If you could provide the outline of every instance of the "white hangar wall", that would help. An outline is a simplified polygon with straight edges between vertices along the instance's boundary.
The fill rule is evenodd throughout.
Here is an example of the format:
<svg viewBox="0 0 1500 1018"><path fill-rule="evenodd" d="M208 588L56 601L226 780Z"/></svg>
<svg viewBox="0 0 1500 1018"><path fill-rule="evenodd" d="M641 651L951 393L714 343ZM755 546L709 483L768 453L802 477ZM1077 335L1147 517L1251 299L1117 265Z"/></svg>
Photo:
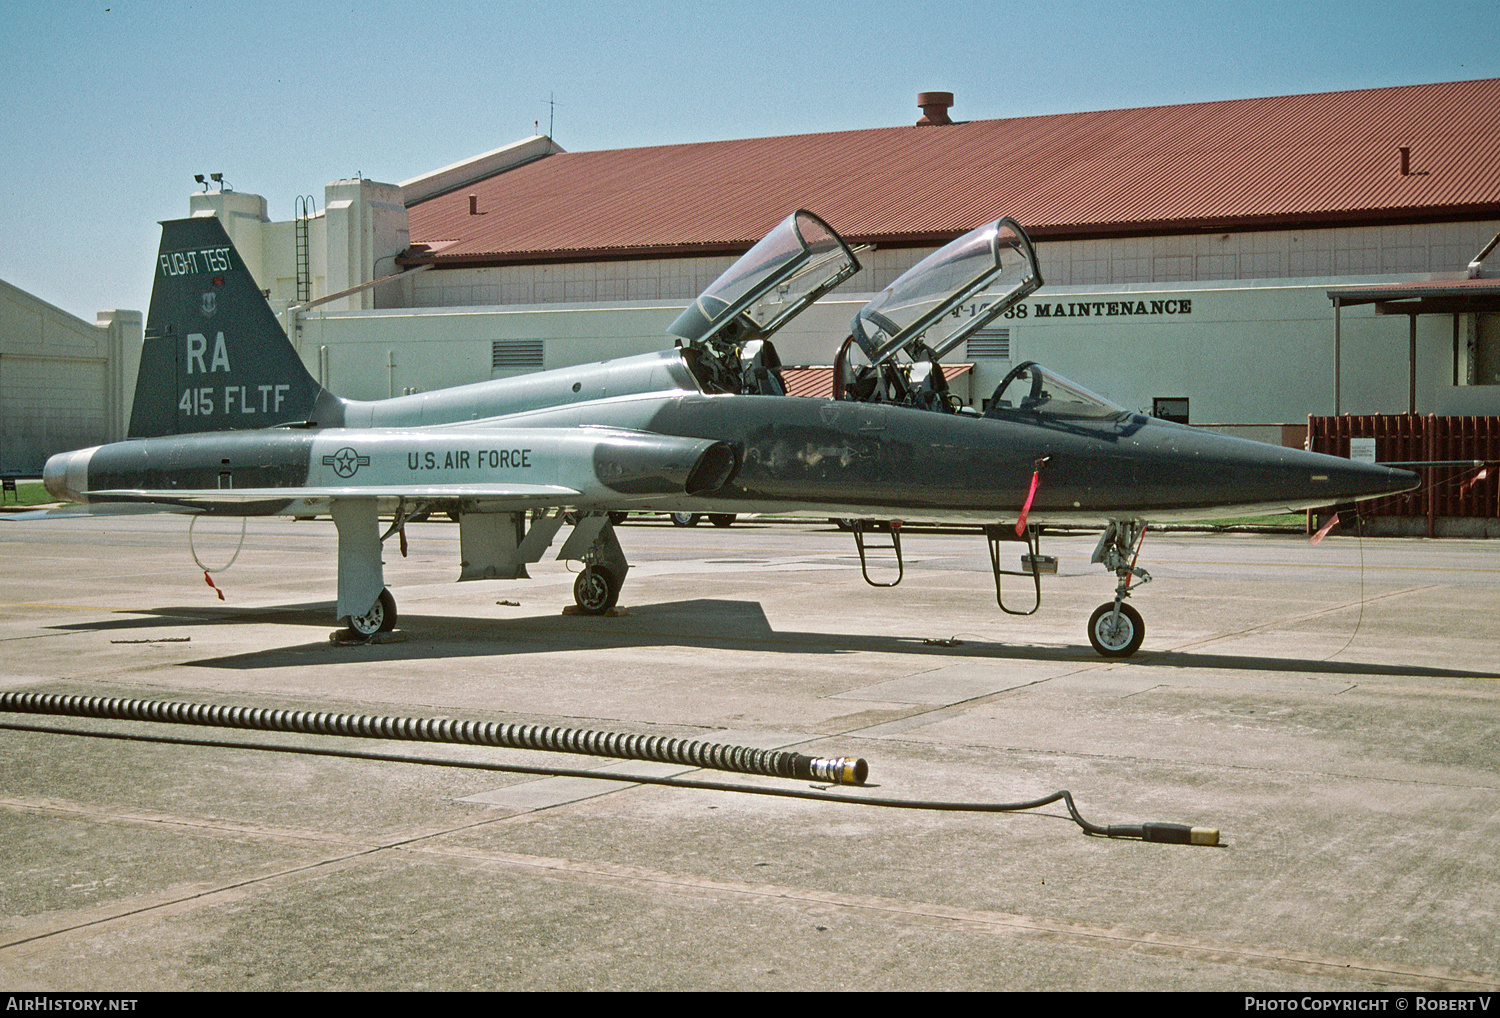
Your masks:
<svg viewBox="0 0 1500 1018"><path fill-rule="evenodd" d="M314 377L337 394L360 399L380 399L410 391L426 391L489 379L660 350L672 345L665 331L684 305L649 302L640 304L560 305L511 308L483 307L337 312L309 311L298 315L290 333L301 357ZM526 362L522 367L496 367L497 356Z"/></svg>
<svg viewBox="0 0 1500 1018"><path fill-rule="evenodd" d="M960 392L978 407L1016 362L1038 360L1130 409L1150 413L1154 397L1189 397L1193 423L1266 425L1304 422L1307 415L1334 411L1334 352L1330 285L1384 282L1389 278L1349 277L1285 284L1255 280L1183 286L1046 287L995 324L1010 342L1008 358L954 352L947 360L975 364ZM685 303L623 303L303 313L294 332L297 348L312 374L339 394L366 400L663 349L673 344L666 330ZM1344 308L1342 326L1342 412L1399 413L1407 409L1407 319L1401 316L1376 316L1372 307ZM774 337L780 356L786 364L829 364L848 331L849 320L871 295L827 297ZM1452 324L1447 315L1418 318L1418 408L1425 413L1452 402ZM496 354L529 343L537 361L525 368L496 367ZM1490 413L1500 412L1500 386L1485 386L1496 405Z"/></svg>
<svg viewBox="0 0 1500 1018"><path fill-rule="evenodd" d="M1037 242L1045 287L997 327L1008 330L1010 357L949 356L976 364L961 390L978 405L1019 360L1040 360L1132 409L1150 411L1154 397L1188 397L1194 423L1265 425L1302 423L1308 415L1334 412L1334 331L1330 287L1456 277L1500 226L1489 221ZM463 329L483 346L463 354L465 361L482 368L490 339L541 339L547 368L668 346L664 325L734 259L696 258L433 270L412 280L414 302L425 309L447 308L457 316L424 318L417 331ZM1343 310L1342 413L1398 413L1407 410L1408 321L1363 307ZM785 364L829 364L858 306L932 249L866 251L863 272L793 322L774 340ZM1453 320L1446 315L1418 318L1417 399L1419 412L1500 413L1500 386L1453 386ZM504 304L504 323L483 324L489 302ZM570 310L588 310L560 334L556 323ZM329 333L334 346L355 333Z"/></svg>
<svg viewBox="0 0 1500 1018"><path fill-rule="evenodd" d="M1193 423L1261 425L1304 422L1307 415L1333 413L1333 330L1327 280L1280 285L1261 281L1188 286L1046 287L996 323L1008 335L1011 356L1000 358L954 353L948 361L974 363L972 378L959 391L979 407L1013 365L1024 360L1038 360L1128 408L1150 413L1154 397L1189 397ZM341 395L370 399L663 349L673 343L665 331L683 304L644 302L494 308L490 307L305 313L296 332L298 350L313 375ZM1404 412L1408 398L1406 318L1375 315L1371 307L1345 308L1342 329L1343 411L1355 413ZM801 315L774 339L787 364L829 364L867 294L827 298ZM1452 375L1451 318L1434 316L1418 319L1418 406L1435 406ZM496 367L497 343L501 351L525 343L538 361L529 368Z"/></svg>
<svg viewBox="0 0 1500 1018"><path fill-rule="evenodd" d="M1193 424L1246 424L1305 423L1306 415L1334 412L1334 342L1327 281L1241 282L1182 287L1049 287L1024 302L1009 323L1013 360L1038 360L1126 407L1150 414L1154 397L1189 397ZM1371 308L1345 309L1342 330L1343 413L1398 413L1407 410L1407 319L1377 318ZM1418 320L1418 406L1434 406L1442 378L1451 378L1452 356L1450 320Z"/></svg>
<svg viewBox="0 0 1500 1018"><path fill-rule="evenodd" d="M91 324L0 280L0 473L38 474L50 454L125 438L144 333L140 311L101 311Z"/></svg>

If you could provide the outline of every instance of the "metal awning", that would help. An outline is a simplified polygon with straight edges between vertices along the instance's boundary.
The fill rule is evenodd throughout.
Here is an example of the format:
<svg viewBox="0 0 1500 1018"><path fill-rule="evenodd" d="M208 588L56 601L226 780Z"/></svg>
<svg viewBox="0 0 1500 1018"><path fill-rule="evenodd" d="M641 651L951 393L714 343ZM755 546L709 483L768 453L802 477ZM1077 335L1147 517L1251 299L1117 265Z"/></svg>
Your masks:
<svg viewBox="0 0 1500 1018"><path fill-rule="evenodd" d="M1453 316L1454 372L1453 385L1459 385L1459 314L1500 313L1500 278L1467 278L1333 288L1326 291L1335 308L1334 353L1334 414L1341 413L1341 312L1343 307L1374 304L1377 315L1408 315L1409 362L1408 367L1409 413L1416 413L1416 318L1428 314L1448 314ZM1496 245L1494 240L1476 259L1476 265Z"/></svg>
<svg viewBox="0 0 1500 1018"><path fill-rule="evenodd" d="M1476 278L1472 279L1440 280L1337 288L1326 291L1336 307L1375 304L1377 314L1437 314L1500 313L1500 278Z"/></svg>

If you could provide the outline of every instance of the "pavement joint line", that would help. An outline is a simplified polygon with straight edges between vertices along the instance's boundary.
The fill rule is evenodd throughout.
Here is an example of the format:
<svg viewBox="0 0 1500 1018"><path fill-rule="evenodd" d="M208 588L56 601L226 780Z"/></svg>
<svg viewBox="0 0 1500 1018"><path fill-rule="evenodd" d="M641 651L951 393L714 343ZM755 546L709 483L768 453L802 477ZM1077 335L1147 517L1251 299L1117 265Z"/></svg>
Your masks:
<svg viewBox="0 0 1500 1018"><path fill-rule="evenodd" d="M1280 629L1313 619L1324 617L1404 595L1435 589L1440 585L1430 584L1390 591L1322 608L1301 614L1270 621L1243 629L1177 645L1170 649L1173 653L1207 646L1225 640L1267 630Z"/></svg>
<svg viewBox="0 0 1500 1018"><path fill-rule="evenodd" d="M146 901L133 905L126 902L141 902L140 898L129 899L112 908L106 905L88 911L98 918L80 918L67 925L21 927L0 934L0 952L30 948L53 938L174 912L216 904L231 896L242 895L253 889L335 872L381 851L380 846L362 851L331 856L266 874L244 878L194 892L173 894L170 887L154 901L148 896Z"/></svg>
<svg viewBox="0 0 1500 1018"><path fill-rule="evenodd" d="M1208 943L1200 939L1120 927L1102 927L994 911L969 909L917 901L772 884L719 880L669 873L632 865L429 845L414 851L500 865L513 869L540 870L554 877L592 879L613 884L778 903L936 925L956 925L992 935L1021 935L1083 946L1237 964L1258 968L1349 978L1443 990L1500 990L1500 976L1428 967L1410 968L1343 956Z"/></svg>
<svg viewBox="0 0 1500 1018"><path fill-rule="evenodd" d="M1140 953L1328 977L1369 980L1381 984L1434 990L1467 991L1500 989L1500 977L1434 968L1407 968L1349 957L1218 944L1176 935L1117 927L1098 927L1008 913L775 884L714 880L635 866L435 845L434 840L510 818L484 818L443 830L398 838L357 850L153 902L109 909L97 918L43 929L23 928L0 936L0 950L19 948L50 938L191 907L215 904L236 893L334 872L389 852L406 852L541 872L548 877L572 880L583 879L642 889L833 910L842 914L965 929L991 935L1020 936L1085 948ZM169 823L210 832L253 837L271 832L179 818L94 814L91 820L154 824ZM320 840L338 845L337 835L322 834ZM21 804L31 808L56 809L57 805ZM85 809L67 810L86 816Z"/></svg>
<svg viewBox="0 0 1500 1018"><path fill-rule="evenodd" d="M357 850L334 851L323 858L253 876L222 882L216 886L174 895L170 888L156 899L136 897L113 907L104 904L82 912L98 918L81 918L78 911L73 912L74 920L35 925L0 932L0 952L24 947L59 936L174 911L216 904L226 897L265 886L323 876L392 851L411 850L411 846L431 838L455 834L492 823L494 818L481 819L372 844L355 842ZM55 802L0 799L0 805L38 812L66 812L87 822L180 827L202 833L284 843L288 836L284 833L251 825L235 825L160 814L142 815L106 812L89 807ZM345 848L351 843L331 832L304 832L290 836L292 840Z"/></svg>

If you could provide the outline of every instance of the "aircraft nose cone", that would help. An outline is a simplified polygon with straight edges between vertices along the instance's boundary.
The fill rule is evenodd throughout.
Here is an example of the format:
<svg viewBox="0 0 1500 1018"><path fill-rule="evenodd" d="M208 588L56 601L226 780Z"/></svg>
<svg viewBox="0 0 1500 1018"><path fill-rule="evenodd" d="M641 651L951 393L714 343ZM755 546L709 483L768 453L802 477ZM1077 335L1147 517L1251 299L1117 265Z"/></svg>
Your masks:
<svg viewBox="0 0 1500 1018"><path fill-rule="evenodd" d="M1262 512L1310 509L1396 494L1417 487L1420 478L1409 471L1237 438L1159 421L1149 421L1133 437L1130 452L1138 458L1135 474L1137 500L1164 513L1187 514L1213 509Z"/></svg>
<svg viewBox="0 0 1500 1018"><path fill-rule="evenodd" d="M1412 489L1420 483L1418 476L1410 471L1352 461L1344 458L1292 449L1275 449L1265 450L1241 447L1235 467L1242 472L1242 481L1290 509L1310 508L1397 494Z"/></svg>
<svg viewBox="0 0 1500 1018"><path fill-rule="evenodd" d="M1242 473L1242 481L1290 509L1310 508L1397 494L1412 489L1420 483L1418 476L1409 471L1293 449L1266 451L1251 449L1242 451L1237 467Z"/></svg>
<svg viewBox="0 0 1500 1018"><path fill-rule="evenodd" d="M1341 460L1335 457L1335 466L1330 468L1329 484L1341 492L1336 501L1347 501L1396 494L1413 489L1420 484L1420 477L1412 471L1373 464L1358 463ZM1315 472L1314 477L1320 476Z"/></svg>

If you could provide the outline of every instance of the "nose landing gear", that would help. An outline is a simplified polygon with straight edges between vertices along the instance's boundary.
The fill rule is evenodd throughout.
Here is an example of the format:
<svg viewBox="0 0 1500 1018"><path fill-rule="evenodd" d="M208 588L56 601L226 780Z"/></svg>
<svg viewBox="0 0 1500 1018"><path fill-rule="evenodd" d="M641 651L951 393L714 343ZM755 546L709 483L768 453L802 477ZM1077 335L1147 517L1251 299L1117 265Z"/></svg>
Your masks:
<svg viewBox="0 0 1500 1018"><path fill-rule="evenodd" d="M1103 656L1122 658L1132 656L1143 643L1145 627L1140 613L1123 601L1130 596L1132 582L1149 583L1152 576L1135 565L1146 528L1145 521L1110 521L1090 560L1116 572L1117 582L1114 601L1101 604L1092 614L1088 624L1088 636L1093 647Z"/></svg>

